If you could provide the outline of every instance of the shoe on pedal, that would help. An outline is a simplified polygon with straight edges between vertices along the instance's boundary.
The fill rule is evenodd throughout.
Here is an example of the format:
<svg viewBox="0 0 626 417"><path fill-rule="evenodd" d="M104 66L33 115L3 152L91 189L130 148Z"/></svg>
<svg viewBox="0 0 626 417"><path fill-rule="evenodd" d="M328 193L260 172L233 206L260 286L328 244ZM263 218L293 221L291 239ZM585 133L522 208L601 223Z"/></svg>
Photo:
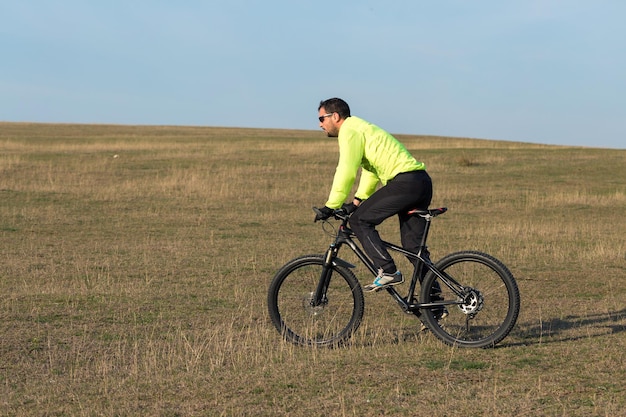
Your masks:
<svg viewBox="0 0 626 417"><path fill-rule="evenodd" d="M396 271L395 273L391 274L385 273L380 269L378 275L375 279L373 283L364 287L364 290L368 292L376 291L395 285L403 283L404 281L403 277L400 271Z"/></svg>
<svg viewBox="0 0 626 417"><path fill-rule="evenodd" d="M438 323L449 315L449 313L446 307L442 306L443 307L439 307L432 310L433 315L435 319ZM424 331L428 330L428 327L423 323L421 323L420 330L420 331Z"/></svg>
<svg viewBox="0 0 626 417"><path fill-rule="evenodd" d="M434 317L438 322L446 317L450 314L445 306L439 306L441 307L434 308L432 311ZM444 301L444 299L439 291L431 296L431 301L434 302L438 302Z"/></svg>
<svg viewBox="0 0 626 417"><path fill-rule="evenodd" d="M438 322L446 318L449 314L449 313L447 309L448 308L442 307L433 310L433 315L434 317Z"/></svg>

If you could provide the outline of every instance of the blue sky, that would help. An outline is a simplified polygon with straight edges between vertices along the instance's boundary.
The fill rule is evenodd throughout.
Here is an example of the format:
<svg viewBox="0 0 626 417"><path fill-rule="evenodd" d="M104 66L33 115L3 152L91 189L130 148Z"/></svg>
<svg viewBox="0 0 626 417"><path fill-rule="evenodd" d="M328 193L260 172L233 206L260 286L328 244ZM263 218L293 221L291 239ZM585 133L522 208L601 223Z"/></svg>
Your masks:
<svg viewBox="0 0 626 417"><path fill-rule="evenodd" d="M321 99L338 96L349 102L353 114L367 119L393 133L441 135L556 144L626 149L626 0L425 1L417 0L374 0L310 1L289 0L167 1L55 1L34 0L3 2L0 6L0 121L183 125L317 129L317 105Z"/></svg>

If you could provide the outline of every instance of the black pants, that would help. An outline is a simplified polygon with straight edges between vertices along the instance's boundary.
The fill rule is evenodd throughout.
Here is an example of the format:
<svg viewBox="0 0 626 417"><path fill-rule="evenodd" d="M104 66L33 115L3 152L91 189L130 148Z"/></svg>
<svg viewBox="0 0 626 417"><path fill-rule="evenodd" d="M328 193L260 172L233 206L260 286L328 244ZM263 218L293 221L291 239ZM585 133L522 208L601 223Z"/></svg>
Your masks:
<svg viewBox="0 0 626 417"><path fill-rule="evenodd" d="M380 224L386 219L397 214L399 218L402 247L410 251L417 252L424 232L425 220L418 216L410 216L406 214L412 208L427 209L432 199L432 181L426 171L421 170L399 174L377 191L369 198L363 201L352 215L349 222L351 228L361 243L365 252L378 268L382 268L386 273L392 273L396 271L395 262L383 245L380 237L375 227Z"/></svg>

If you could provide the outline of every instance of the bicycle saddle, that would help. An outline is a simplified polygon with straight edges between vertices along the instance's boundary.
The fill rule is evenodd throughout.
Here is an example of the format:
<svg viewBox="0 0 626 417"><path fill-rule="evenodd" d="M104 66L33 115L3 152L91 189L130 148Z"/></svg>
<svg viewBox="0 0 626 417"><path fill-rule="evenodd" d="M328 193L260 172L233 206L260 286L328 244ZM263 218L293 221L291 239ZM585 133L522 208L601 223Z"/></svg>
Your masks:
<svg viewBox="0 0 626 417"><path fill-rule="evenodd" d="M419 209L413 209L409 210L407 214L411 215L428 216L435 217L446 212L448 208L444 207L440 207L442 208L429 209L425 210Z"/></svg>

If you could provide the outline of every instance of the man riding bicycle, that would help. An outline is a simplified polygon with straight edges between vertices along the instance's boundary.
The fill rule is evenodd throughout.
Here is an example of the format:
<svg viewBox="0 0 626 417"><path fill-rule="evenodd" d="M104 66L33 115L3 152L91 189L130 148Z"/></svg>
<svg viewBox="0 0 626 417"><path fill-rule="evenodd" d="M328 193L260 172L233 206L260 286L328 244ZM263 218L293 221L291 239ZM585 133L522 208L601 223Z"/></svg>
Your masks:
<svg viewBox="0 0 626 417"><path fill-rule="evenodd" d="M344 208L348 213L352 213L349 222L351 228L361 243L365 252L380 271L372 284L363 288L368 292L399 284L404 280L393 259L385 248L376 229L385 219L397 214L399 219L402 246L409 251L417 252L423 235L425 220L419 216L408 215L410 209L427 209L432 199L432 183L423 162L418 162L398 140L383 129L360 118L351 115L349 105L343 100L336 97L320 102L318 109L320 126L329 136L338 138L340 156L328 199L315 220L324 220L332 216L334 209ZM361 169L361 178L352 203L345 203L356 179L359 169ZM379 181L383 186L376 190ZM424 256L429 257L426 250Z"/></svg>

